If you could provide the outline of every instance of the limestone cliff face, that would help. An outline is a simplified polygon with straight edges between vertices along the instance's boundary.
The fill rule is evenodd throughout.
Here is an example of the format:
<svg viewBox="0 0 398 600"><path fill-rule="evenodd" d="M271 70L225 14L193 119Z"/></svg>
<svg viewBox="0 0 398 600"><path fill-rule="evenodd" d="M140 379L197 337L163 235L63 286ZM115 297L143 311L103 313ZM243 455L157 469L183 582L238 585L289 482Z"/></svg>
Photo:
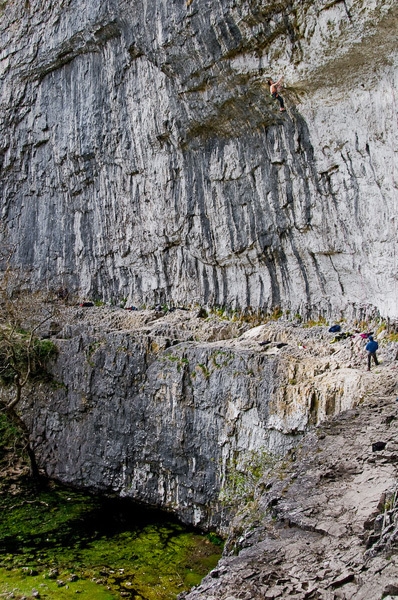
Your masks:
<svg viewBox="0 0 398 600"><path fill-rule="evenodd" d="M59 357L53 367L54 386L27 396L23 410L39 462L48 476L76 486L111 492L174 511L186 522L204 527L226 528L230 515L219 499L235 472L245 472L244 464L249 460L255 462L257 453L284 454L298 443L308 427L360 403L367 389L368 381L363 372L365 359L350 339L330 346L326 327L302 328L276 322L250 329L243 323L198 318L188 311L177 310L166 315L150 311L127 312L121 309L71 309L61 319L67 322L55 340L60 349ZM397 350L387 346L379 354L387 362L393 361Z"/></svg>
<svg viewBox="0 0 398 600"><path fill-rule="evenodd" d="M397 9L394 0L329 2L324 0L243 2L236 0L205 1L113 0L102 2L66 0L51 2L15 0L3 2L1 10L0 102L1 220L7 227L9 240L16 245L15 262L29 271L36 285L63 285L82 294L116 300L126 297L132 302L211 303L265 308L278 305L305 313L311 309L326 312L352 309L358 313L374 306L385 316L397 318L396 195L396 54ZM265 78L285 73L287 113L281 116L265 85Z"/></svg>

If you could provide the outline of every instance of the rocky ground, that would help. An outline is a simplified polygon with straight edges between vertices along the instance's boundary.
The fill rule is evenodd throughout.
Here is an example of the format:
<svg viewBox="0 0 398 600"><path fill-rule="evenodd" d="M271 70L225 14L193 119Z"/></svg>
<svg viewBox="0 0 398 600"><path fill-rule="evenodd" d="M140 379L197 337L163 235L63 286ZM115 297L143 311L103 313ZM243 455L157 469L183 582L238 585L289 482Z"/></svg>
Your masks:
<svg viewBox="0 0 398 600"><path fill-rule="evenodd" d="M301 434L309 424L317 424L330 417L361 402L373 389L378 380L375 374L398 373L398 336L391 327L388 333L386 322L374 321L341 321L339 333L329 333L329 324L323 319L303 323L299 314L294 317L277 313L270 316L229 314L219 309L209 311L199 308L148 309L131 311L118 308L71 308L61 317L64 326L58 337L69 337L83 330L96 337L125 334L144 340L152 361L170 348L184 360L188 348L204 354L227 351L232 355L249 357L245 375L253 375L253 387L259 387L266 374L249 362L253 360L275 363L275 379L268 410L268 426L284 434ZM380 364L370 377L367 372L366 340L363 336L367 333L373 333L380 344L378 355ZM214 360L204 356L200 358L207 366L209 387L215 370ZM237 374L236 370L226 375ZM213 382L216 387L220 382Z"/></svg>
<svg viewBox="0 0 398 600"><path fill-rule="evenodd" d="M365 399L353 409L345 411L308 432L299 447L259 483L254 501L236 516L226 547L225 555L217 568L193 591L180 597L189 600L241 600L291 598L295 600L313 599L379 600L398 596L398 496L397 475L398 453L398 413L396 365L392 363L366 374L368 392Z"/></svg>

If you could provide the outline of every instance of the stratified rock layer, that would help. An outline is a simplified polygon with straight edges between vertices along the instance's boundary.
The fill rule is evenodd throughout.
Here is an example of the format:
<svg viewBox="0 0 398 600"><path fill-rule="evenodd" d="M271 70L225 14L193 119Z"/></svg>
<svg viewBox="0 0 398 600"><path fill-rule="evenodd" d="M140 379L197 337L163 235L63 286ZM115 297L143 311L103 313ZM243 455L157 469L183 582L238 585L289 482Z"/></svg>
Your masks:
<svg viewBox="0 0 398 600"><path fill-rule="evenodd" d="M31 433L37 458L48 476L76 486L111 492L173 511L186 522L206 528L213 527L225 531L230 517L230 504L220 503L220 496L227 496L231 480L261 455L283 455L300 441L308 427L360 403L368 392L370 378L365 373L366 361L360 336L330 343L334 338L326 326L303 328L294 323L276 321L253 328L245 322L222 320L216 317L200 318L185 310L171 312L133 311L94 308L71 308L62 315L63 326L54 340L61 350L53 368L54 384L26 397L23 413ZM395 364L396 344L386 342L380 352L386 374Z"/></svg>
<svg viewBox="0 0 398 600"><path fill-rule="evenodd" d="M111 0L104 2L17 0L3 2L1 23L0 104L1 221L6 225L8 242L15 247L14 262L28 271L35 285L61 286L93 297L134 302L204 303L268 309L278 305L305 315L311 310L328 313L351 309L359 314L375 308L387 317L398 318L396 235L397 231L396 176L397 129L395 115L397 9L394 0L329 2L323 0L243 2L237 0L172 2ZM285 73L287 113L282 115L269 95L265 79Z"/></svg>

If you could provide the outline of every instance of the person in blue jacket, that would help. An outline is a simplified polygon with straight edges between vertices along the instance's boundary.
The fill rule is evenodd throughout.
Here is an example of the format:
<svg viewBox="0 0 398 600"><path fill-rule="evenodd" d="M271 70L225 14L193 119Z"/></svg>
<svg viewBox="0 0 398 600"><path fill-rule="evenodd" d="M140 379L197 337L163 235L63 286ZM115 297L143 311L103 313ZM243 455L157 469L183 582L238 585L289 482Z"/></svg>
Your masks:
<svg viewBox="0 0 398 600"><path fill-rule="evenodd" d="M371 362L372 356L376 365L379 365L378 360L376 354L377 349L378 351L378 343L372 338L371 334L368 338L368 342L365 348L368 353L368 371L372 370L371 369Z"/></svg>

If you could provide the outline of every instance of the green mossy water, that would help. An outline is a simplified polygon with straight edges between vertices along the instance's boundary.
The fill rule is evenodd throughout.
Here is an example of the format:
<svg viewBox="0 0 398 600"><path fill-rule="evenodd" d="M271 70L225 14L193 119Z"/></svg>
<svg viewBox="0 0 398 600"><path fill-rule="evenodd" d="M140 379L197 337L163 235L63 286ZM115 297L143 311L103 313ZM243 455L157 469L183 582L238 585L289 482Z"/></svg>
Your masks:
<svg viewBox="0 0 398 600"><path fill-rule="evenodd" d="M203 576L215 566L221 554L221 541L214 534L206 535L185 527L165 513L144 508L126 500L105 498L77 491L49 482L38 490L26 476L28 465L20 432L0 412L0 598L30 599L38 597L49 600L65 600L80 597L89 600L113 600L124 598L139 600L174 600L177 594L199 583Z"/></svg>
<svg viewBox="0 0 398 600"><path fill-rule="evenodd" d="M36 589L42 599L75 598L77 593L90 600L105 600L128 598L138 600L173 599L182 591L198 583L205 574L215 566L220 556L221 548L214 540L214 536L207 536L187 528L158 511L147 510L127 501L106 499L70 490L51 483L46 489L36 493L28 487L15 494L9 489L0 491L0 595L13 592L15 598L33 598Z"/></svg>

